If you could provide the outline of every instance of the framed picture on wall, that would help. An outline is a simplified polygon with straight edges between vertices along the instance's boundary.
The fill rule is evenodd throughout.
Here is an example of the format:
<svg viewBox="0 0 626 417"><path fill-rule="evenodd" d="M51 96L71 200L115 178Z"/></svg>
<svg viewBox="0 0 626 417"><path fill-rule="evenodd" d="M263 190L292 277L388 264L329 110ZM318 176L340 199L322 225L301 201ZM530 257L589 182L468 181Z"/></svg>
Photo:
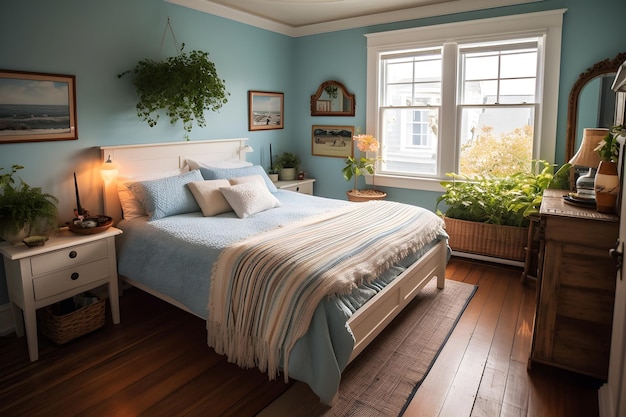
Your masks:
<svg viewBox="0 0 626 417"><path fill-rule="evenodd" d="M248 91L249 125L249 131L257 130L284 129L284 93L257 91Z"/></svg>
<svg viewBox="0 0 626 417"><path fill-rule="evenodd" d="M353 144L354 126L338 126L312 125L312 154L318 156L324 156L346 158L353 155Z"/></svg>
<svg viewBox="0 0 626 417"><path fill-rule="evenodd" d="M0 143L9 143L66 140L77 140L76 95L75 76L15 71L0 70Z"/></svg>

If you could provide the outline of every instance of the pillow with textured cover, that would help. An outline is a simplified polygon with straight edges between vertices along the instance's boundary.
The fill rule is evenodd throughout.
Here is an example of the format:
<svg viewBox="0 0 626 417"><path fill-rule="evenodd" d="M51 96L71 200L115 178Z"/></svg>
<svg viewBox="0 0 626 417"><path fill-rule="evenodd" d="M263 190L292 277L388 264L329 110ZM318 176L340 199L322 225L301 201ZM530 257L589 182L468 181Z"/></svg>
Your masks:
<svg viewBox="0 0 626 417"><path fill-rule="evenodd" d="M213 168L201 167L200 170L204 179L208 180L223 179L228 179L252 175L260 175L263 179L269 191L273 193L278 192L275 186L269 178L262 167L258 165L254 165L254 166L238 168Z"/></svg>
<svg viewBox="0 0 626 417"><path fill-rule="evenodd" d="M119 201L122 209L123 218L127 220L131 220L138 217L147 216L147 214L141 203L135 197L128 187L129 184L133 182L157 179L179 175L190 171L187 166L182 169L178 169L148 174L129 177L122 176L118 177L116 181Z"/></svg>
<svg viewBox="0 0 626 417"><path fill-rule="evenodd" d="M190 182L187 185L190 189L204 216L209 217L219 214L232 211L231 207L221 192L219 188L231 186L227 179L220 179L218 180L207 180Z"/></svg>
<svg viewBox="0 0 626 417"><path fill-rule="evenodd" d="M251 215L280 206L281 205L277 198L263 186L255 182L241 183L243 184L232 185L228 187L221 187L220 190L223 195L239 218L245 218Z"/></svg>
<svg viewBox="0 0 626 417"><path fill-rule="evenodd" d="M196 201L187 184L191 182L203 180L202 176L198 170L194 170L187 173L177 176L131 183L128 187L142 204L147 213L151 221L178 214L201 211Z"/></svg>

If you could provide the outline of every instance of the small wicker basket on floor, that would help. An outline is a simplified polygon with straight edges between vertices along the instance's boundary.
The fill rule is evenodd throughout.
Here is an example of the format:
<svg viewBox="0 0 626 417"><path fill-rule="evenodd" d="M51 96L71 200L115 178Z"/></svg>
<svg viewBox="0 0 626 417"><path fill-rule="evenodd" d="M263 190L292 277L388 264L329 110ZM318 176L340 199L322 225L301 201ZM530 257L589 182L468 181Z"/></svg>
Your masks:
<svg viewBox="0 0 626 417"><path fill-rule="evenodd" d="M61 315L55 315L51 305L37 310L39 328L40 332L56 344L61 345L81 336L103 327L105 323L105 299L100 300L67 314Z"/></svg>

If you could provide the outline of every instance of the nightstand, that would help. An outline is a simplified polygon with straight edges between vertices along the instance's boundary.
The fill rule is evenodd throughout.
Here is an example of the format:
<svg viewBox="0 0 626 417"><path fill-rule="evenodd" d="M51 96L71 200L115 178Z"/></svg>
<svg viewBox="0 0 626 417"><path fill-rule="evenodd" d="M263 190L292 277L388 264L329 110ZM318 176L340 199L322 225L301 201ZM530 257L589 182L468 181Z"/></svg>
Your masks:
<svg viewBox="0 0 626 417"><path fill-rule="evenodd" d="M24 245L0 245L0 252L4 257L7 285L15 323L16 333L20 337L26 333L30 360L35 362L38 358L38 348L36 310L62 300L103 285L108 285L108 293L113 322L117 325L120 321L115 243L115 236L123 232L119 229L112 227L103 232L87 235L76 234L66 229L61 229L42 246L29 248Z"/></svg>
<svg viewBox="0 0 626 417"><path fill-rule="evenodd" d="M303 180L283 181L278 181L274 183L277 188L301 193L306 194L313 195L313 184L315 181L315 179L308 178Z"/></svg>

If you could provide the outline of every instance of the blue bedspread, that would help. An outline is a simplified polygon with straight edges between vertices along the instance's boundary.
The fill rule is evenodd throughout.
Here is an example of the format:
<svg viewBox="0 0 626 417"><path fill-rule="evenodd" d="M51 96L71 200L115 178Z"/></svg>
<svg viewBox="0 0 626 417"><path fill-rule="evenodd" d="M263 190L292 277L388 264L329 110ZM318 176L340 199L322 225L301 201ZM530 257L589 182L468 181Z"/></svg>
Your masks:
<svg viewBox="0 0 626 417"><path fill-rule="evenodd" d="M231 212L212 217L203 217L200 212L168 217L150 222L145 218L123 221L117 226L125 232L118 239L118 271L120 275L127 277L172 298L200 317L207 319L207 306L212 265L223 248L234 242L257 233L274 228L286 223L333 210L348 204L359 204L345 201L315 197L288 191L278 191L275 195L281 202L281 207L255 214L245 219L241 219ZM297 342L289 357L289 376L308 383L323 402L330 402L338 389L341 373L347 364L354 345L354 339L346 323L356 309L374 295L437 242L433 242L419 253L406 259L370 284L358 288L348 295L327 299L316 310L308 333ZM447 238L441 223L440 239Z"/></svg>

